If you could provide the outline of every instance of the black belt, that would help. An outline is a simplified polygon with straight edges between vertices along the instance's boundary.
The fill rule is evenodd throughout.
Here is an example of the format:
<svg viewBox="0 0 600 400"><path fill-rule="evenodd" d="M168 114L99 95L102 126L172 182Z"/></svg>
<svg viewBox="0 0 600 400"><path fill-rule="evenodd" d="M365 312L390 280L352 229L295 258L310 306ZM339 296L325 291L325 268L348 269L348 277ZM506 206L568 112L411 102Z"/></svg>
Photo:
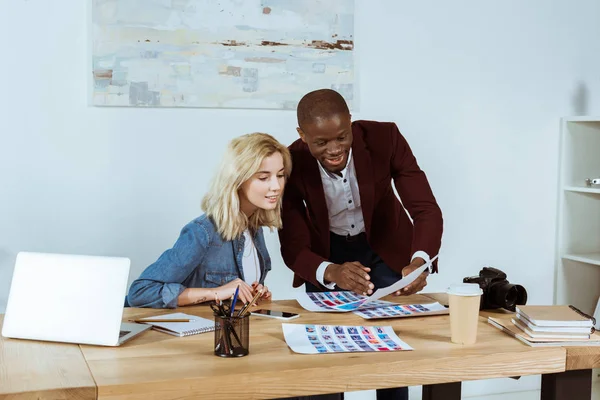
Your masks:
<svg viewBox="0 0 600 400"><path fill-rule="evenodd" d="M339 235L332 232L330 232L330 238L334 240L341 241L353 242L366 239L366 233L362 232L358 234L353 236L348 234L349 235Z"/></svg>

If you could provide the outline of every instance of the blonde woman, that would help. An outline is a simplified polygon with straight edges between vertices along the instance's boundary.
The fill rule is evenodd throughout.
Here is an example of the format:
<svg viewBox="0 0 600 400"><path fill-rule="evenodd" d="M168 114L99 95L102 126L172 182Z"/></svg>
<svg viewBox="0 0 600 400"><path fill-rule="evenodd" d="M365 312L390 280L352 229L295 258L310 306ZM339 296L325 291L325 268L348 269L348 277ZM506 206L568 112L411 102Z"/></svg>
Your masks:
<svg viewBox="0 0 600 400"><path fill-rule="evenodd" d="M127 304L137 307L170 308L201 303L215 299L215 292L222 300L231 297L239 284L239 300L243 302L250 301L263 284L272 263L265 245L262 226L279 229L281 225L281 200L285 182L291 171L291 159L288 149L271 136L263 133L253 133L236 138L230 142L219 170L202 202L205 214L188 223L182 230L178 239L172 248L167 250L132 283L128 295ZM269 298L271 294L265 287L263 298Z"/></svg>

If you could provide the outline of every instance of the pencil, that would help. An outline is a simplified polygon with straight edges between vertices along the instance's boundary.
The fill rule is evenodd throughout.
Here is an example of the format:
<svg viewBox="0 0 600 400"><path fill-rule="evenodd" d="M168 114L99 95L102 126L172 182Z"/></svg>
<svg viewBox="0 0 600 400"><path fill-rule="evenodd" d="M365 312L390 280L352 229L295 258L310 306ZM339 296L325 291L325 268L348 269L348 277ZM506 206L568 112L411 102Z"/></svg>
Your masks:
<svg viewBox="0 0 600 400"><path fill-rule="evenodd" d="M144 323L163 322L191 322L195 320L189 319L137 319L135 320L130 320L130 321L138 323Z"/></svg>
<svg viewBox="0 0 600 400"><path fill-rule="evenodd" d="M243 317L247 312L248 309L253 306L253 305L263 293L263 289L260 289L255 295L253 299L246 305L241 309L237 316L239 317Z"/></svg>

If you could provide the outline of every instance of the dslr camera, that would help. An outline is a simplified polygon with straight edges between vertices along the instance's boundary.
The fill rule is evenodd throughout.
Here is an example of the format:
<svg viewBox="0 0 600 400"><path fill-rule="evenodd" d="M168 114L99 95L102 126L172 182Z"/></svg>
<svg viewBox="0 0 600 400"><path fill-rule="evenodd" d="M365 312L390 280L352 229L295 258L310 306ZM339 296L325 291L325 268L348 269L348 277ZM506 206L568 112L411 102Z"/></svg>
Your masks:
<svg viewBox="0 0 600 400"><path fill-rule="evenodd" d="M501 270L491 267L485 267L479 272L479 276L467 277L463 279L463 283L475 283L479 285L483 292L481 298L480 309L490 309L503 308L510 311L515 311L516 305L525 305L527 300L527 292L523 286L509 283L506 274Z"/></svg>

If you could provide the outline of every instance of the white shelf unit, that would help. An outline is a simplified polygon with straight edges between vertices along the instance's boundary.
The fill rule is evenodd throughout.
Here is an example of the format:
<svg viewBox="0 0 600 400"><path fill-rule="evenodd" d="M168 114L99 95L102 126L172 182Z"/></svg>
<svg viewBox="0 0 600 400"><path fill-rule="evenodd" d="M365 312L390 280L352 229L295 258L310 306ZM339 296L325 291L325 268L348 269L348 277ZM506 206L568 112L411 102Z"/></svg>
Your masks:
<svg viewBox="0 0 600 400"><path fill-rule="evenodd" d="M554 299L556 304L571 304L588 313L593 314L600 294L600 187L586 187L585 178L600 178L600 117L575 117L561 119L558 209L557 216L557 243L555 293Z"/></svg>
<svg viewBox="0 0 600 400"><path fill-rule="evenodd" d="M574 254L570 254L566 253L568 254L563 254L562 258L574 261L576 261L593 265L597 265L600 266L600 253L590 253Z"/></svg>
<svg viewBox="0 0 600 400"><path fill-rule="evenodd" d="M582 187L571 186L567 186L563 189L566 191L576 192L583 193L589 193L600 194L600 188Z"/></svg>

